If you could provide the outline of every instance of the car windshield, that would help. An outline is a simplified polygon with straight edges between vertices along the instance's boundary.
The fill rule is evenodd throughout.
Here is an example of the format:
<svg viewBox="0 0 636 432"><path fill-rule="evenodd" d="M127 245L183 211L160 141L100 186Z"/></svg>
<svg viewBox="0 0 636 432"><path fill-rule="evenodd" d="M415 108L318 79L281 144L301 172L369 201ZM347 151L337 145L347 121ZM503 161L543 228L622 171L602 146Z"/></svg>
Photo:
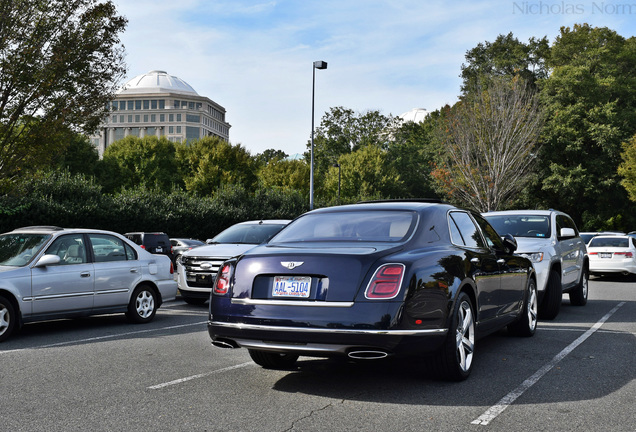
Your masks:
<svg viewBox="0 0 636 432"><path fill-rule="evenodd" d="M399 242L410 236L417 220L416 213L409 211L367 211L360 211L311 213L297 219L272 239L272 243L305 242Z"/></svg>
<svg viewBox="0 0 636 432"><path fill-rule="evenodd" d="M10 234L0 235L0 265L21 267L27 265L39 252L51 236L47 234Z"/></svg>
<svg viewBox="0 0 636 432"><path fill-rule="evenodd" d="M515 237L548 238L551 232L549 216L537 215L486 215L484 216L501 236L509 234Z"/></svg>
<svg viewBox="0 0 636 432"><path fill-rule="evenodd" d="M239 224L230 227L220 233L209 241L210 244L224 243L241 244L260 244L268 240L283 228L286 224Z"/></svg>
<svg viewBox="0 0 636 432"><path fill-rule="evenodd" d="M588 247L607 247L628 248L629 246L629 239L625 237L594 237L589 243Z"/></svg>

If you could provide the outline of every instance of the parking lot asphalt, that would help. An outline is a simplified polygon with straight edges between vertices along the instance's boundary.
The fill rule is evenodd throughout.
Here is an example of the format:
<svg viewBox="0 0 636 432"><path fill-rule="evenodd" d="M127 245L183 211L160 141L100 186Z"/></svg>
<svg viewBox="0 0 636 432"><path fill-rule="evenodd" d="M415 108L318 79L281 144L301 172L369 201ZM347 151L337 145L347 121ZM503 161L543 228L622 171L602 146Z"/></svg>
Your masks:
<svg viewBox="0 0 636 432"><path fill-rule="evenodd" d="M252 363L246 350L225 350L212 347L206 331L207 307L190 306L179 300L165 304L151 323L144 325L129 324L121 314L30 324L0 346L0 405L3 413L0 430L14 431L125 430L148 431L166 430L191 431L408 431L413 430L474 431L572 431L591 430L636 431L636 419L633 414L636 396L636 281L622 278L593 278L590 282L590 299L586 307L572 307L566 297L559 315L554 321L542 321L534 338L515 338L502 331L478 341L473 373L467 381L452 384L432 378L417 359L393 359L360 363L302 357L293 371L264 370Z"/></svg>

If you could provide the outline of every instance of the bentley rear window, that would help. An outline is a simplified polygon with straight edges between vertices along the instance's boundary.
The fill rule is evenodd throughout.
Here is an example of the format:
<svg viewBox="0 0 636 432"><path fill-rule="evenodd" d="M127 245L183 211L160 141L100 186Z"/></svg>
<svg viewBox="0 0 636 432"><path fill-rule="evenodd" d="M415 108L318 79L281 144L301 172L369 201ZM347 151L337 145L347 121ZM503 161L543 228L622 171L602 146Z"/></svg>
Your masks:
<svg viewBox="0 0 636 432"><path fill-rule="evenodd" d="M314 213L298 218L271 240L275 243L321 241L329 242L399 242L405 240L413 231L416 221L416 213L409 211L384 211L359 211Z"/></svg>

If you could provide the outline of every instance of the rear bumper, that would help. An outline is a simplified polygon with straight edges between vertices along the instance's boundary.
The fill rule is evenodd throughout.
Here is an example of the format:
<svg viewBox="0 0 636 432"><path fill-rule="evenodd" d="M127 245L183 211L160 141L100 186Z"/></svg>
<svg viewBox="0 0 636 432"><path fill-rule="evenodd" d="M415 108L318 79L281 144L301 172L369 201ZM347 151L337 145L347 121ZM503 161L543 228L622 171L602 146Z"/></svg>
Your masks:
<svg viewBox="0 0 636 432"><path fill-rule="evenodd" d="M319 357L353 356L354 353L369 353L369 359L373 353L388 355L411 355L426 354L437 350L445 340L448 329L406 330L389 330L318 328L231 323L209 320L208 331L213 343L218 346L237 347L267 351Z"/></svg>

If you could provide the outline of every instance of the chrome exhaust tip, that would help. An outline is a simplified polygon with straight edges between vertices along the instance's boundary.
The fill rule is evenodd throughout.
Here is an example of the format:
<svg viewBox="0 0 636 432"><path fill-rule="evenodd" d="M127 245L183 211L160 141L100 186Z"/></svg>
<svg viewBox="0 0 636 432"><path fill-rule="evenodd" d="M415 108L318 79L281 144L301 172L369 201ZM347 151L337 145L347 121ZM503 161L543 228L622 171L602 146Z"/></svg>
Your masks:
<svg viewBox="0 0 636 432"><path fill-rule="evenodd" d="M221 348L231 348L229 349L239 348L238 344L232 340L216 339L211 342L213 346L215 346Z"/></svg>
<svg viewBox="0 0 636 432"><path fill-rule="evenodd" d="M358 351L352 351L348 353L348 357L353 359L362 360L373 360L380 359L388 357L388 353L383 351L365 350Z"/></svg>

